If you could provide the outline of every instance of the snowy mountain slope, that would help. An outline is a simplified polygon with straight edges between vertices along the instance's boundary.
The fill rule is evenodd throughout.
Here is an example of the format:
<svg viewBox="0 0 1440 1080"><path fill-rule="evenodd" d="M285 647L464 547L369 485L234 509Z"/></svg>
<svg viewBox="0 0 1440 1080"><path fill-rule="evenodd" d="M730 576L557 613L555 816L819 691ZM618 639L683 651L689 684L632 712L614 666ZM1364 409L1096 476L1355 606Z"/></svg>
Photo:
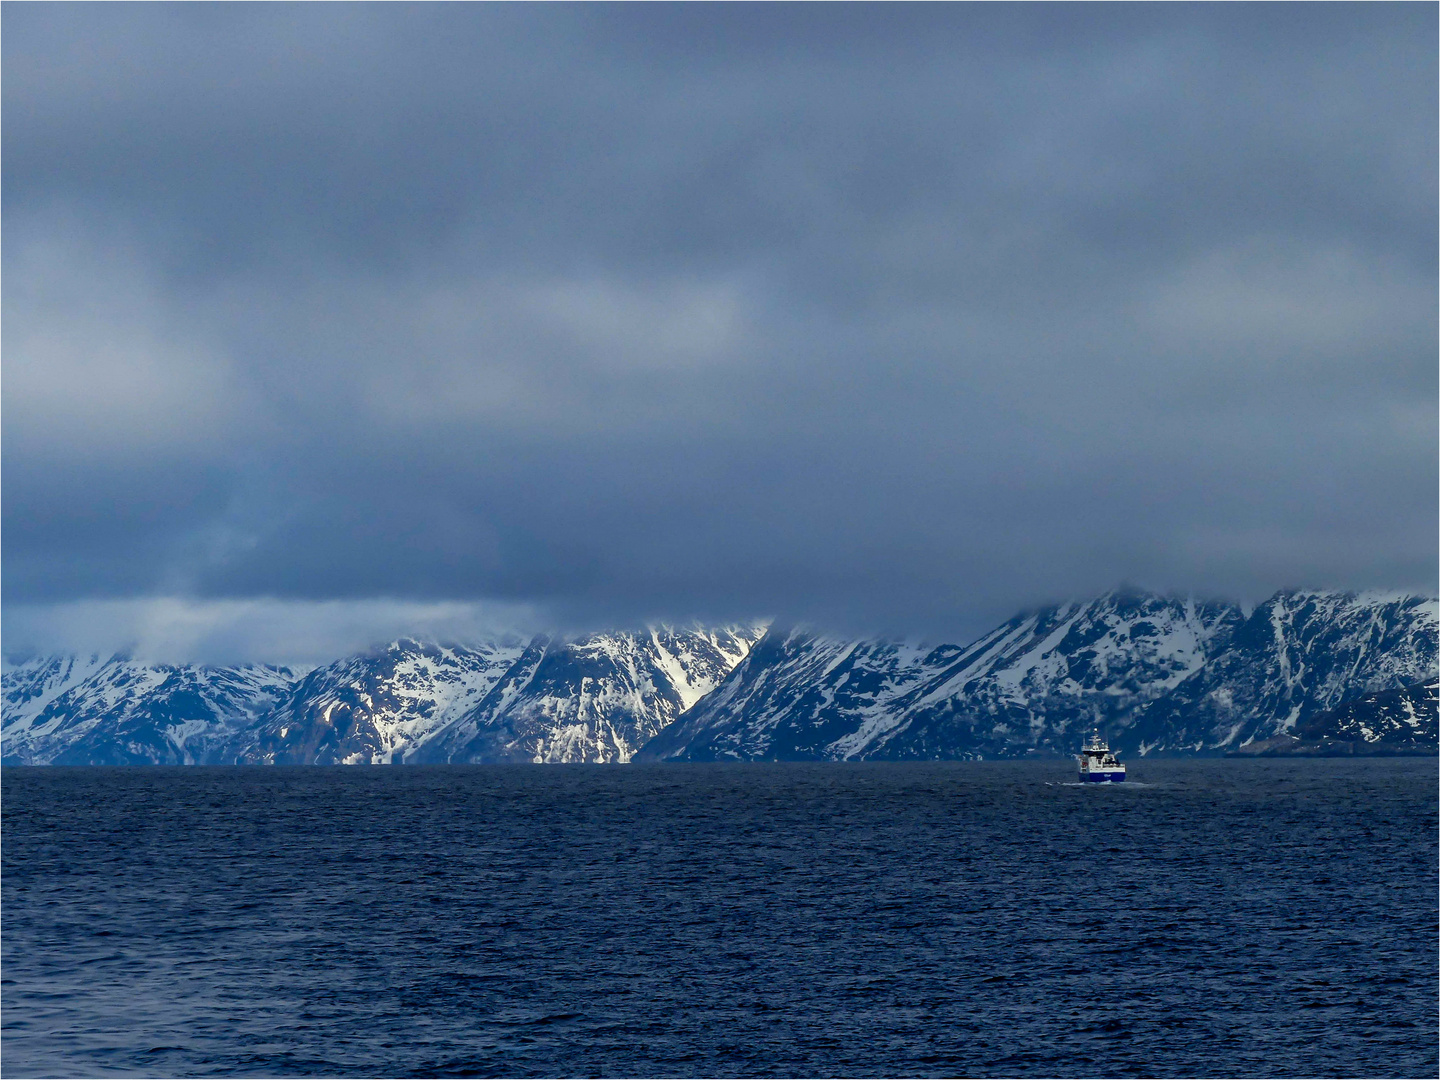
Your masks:
<svg viewBox="0 0 1440 1080"><path fill-rule="evenodd" d="M384 764L400 762L409 750L471 709L507 672L525 649L519 640L466 646L402 639L369 654L346 658L310 672L261 722L241 736L226 756L238 763L293 764Z"/></svg>
<svg viewBox="0 0 1440 1080"><path fill-rule="evenodd" d="M851 641L822 636L800 628L777 629L766 635L720 688L645 745L637 760L811 760L848 756L832 747L874 737L895 724L897 700L957 650L943 645L937 651L885 640Z"/></svg>
<svg viewBox="0 0 1440 1080"><path fill-rule="evenodd" d="M215 761L232 738L270 710L289 690L296 674L290 669L256 665L225 667L151 665L119 656L99 662L52 658L6 672L4 724L0 742L6 764L191 764Z"/></svg>
<svg viewBox="0 0 1440 1080"><path fill-rule="evenodd" d="M627 761L634 749L719 684L764 630L759 626L719 630L655 628L639 633L598 634L576 641L543 638L463 645L402 640L365 655L348 657L304 674L277 668L170 667L114 658L43 658L4 669L3 752L9 763L246 763L339 764L496 760Z"/></svg>
<svg viewBox="0 0 1440 1080"><path fill-rule="evenodd" d="M644 632L596 634L576 640L536 638L480 703L444 730L421 743L406 760L417 762L628 762L635 750L717 686L746 655L764 630L757 626L718 629L654 627Z"/></svg>
<svg viewBox="0 0 1440 1080"><path fill-rule="evenodd" d="M5 663L0 679L0 700L3 711L3 732L17 735L29 729L35 719L54 699L85 680L113 658L96 655L84 656L51 656L32 658L20 664Z"/></svg>
<svg viewBox="0 0 1440 1080"><path fill-rule="evenodd" d="M643 749L640 759L881 759L1012 756L1036 752L1065 753L1084 728L1125 723L1141 705L1157 698L1200 669L1242 619L1235 607L1118 591L1091 602L1066 604L1018 616L969 646L926 646L877 640L848 642L793 629L768 635L717 691Z"/></svg>
<svg viewBox="0 0 1440 1080"><path fill-rule="evenodd" d="M1141 754L1223 752L1292 732L1297 725L1354 697L1403 687L1433 676L1437 660L1437 603L1434 599L1396 594L1289 591L1279 593L1257 608L1206 666L1147 707L1117 740L1120 748Z"/></svg>
<svg viewBox="0 0 1440 1080"><path fill-rule="evenodd" d="M1344 741L1399 749L1433 749L1440 740L1440 684L1432 681L1371 694L1349 701L1334 709L1319 713L1296 725L1294 732L1304 742Z"/></svg>
<svg viewBox="0 0 1440 1080"><path fill-rule="evenodd" d="M1233 752L1235 756L1339 756L1389 754L1434 754L1440 744L1440 684L1430 681L1406 687L1369 694L1298 722L1291 731L1254 741Z"/></svg>
<svg viewBox="0 0 1440 1080"><path fill-rule="evenodd" d="M1091 727L1114 731L1127 725L1138 710L1204 668L1210 657L1227 642L1242 618L1238 607L1121 590L1087 603L1072 603L1017 617L963 651L944 671L928 681L903 701L907 721L884 744L866 748L866 758L919 759L964 755L1009 757L1030 754L1069 754Z"/></svg>

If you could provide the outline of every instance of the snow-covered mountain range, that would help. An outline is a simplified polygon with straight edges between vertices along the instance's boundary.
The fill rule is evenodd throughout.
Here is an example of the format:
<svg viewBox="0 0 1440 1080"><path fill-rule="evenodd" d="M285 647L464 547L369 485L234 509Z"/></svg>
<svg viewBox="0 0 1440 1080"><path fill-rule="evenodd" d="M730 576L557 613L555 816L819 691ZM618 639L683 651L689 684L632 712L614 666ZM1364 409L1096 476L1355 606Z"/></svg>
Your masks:
<svg viewBox="0 0 1440 1080"><path fill-rule="evenodd" d="M717 760L1004 758L1072 753L1092 726L1130 754L1222 753L1294 729L1297 723L1350 699L1433 677L1437 660L1437 603L1432 599L1373 593L1281 592L1254 610L1122 591L1085 603L1067 604L1016 617L966 648L873 641L841 641L794 628L767 636L719 689L645 747L638 759Z"/></svg>
<svg viewBox="0 0 1440 1080"><path fill-rule="evenodd" d="M620 762L723 680L766 629L761 625L717 629L655 627L640 633L607 633L575 639L541 638L463 645L405 640L315 669L147 665L122 657L43 657L5 668L0 751L8 764L391 764L405 762Z"/></svg>
<svg viewBox="0 0 1440 1080"><path fill-rule="evenodd" d="M196 764L221 760L230 744L271 713L289 695L298 672L292 669L257 665L226 667L149 665L122 657L42 657L4 670L0 736L0 751L6 764Z"/></svg>
<svg viewBox="0 0 1440 1080"><path fill-rule="evenodd" d="M407 640L310 670L271 666L217 667L147 665L121 657L43 657L4 668L0 747L6 764L624 762L634 760L880 760L1068 756L1088 730L1099 727L1121 751L1134 755L1213 754L1343 739L1405 750L1436 749L1435 695L1419 684L1434 682L1440 636L1435 599L1379 593L1281 592L1255 609L1119 590L1103 597L1021 614L967 646L833 637L802 627L671 628L458 645Z"/></svg>
<svg viewBox="0 0 1440 1080"><path fill-rule="evenodd" d="M1249 743L1291 733L1310 718L1353 699L1434 678L1437 660L1436 601L1387 593L1343 594L1308 591L1279 593L1260 606L1235 631L1202 670L1142 712L1118 741L1122 748L1144 753L1239 749Z"/></svg>
<svg viewBox="0 0 1440 1080"><path fill-rule="evenodd" d="M419 744L471 712L525 652L525 642L514 640L465 647L404 639L366 655L345 658L307 673L260 722L245 729L222 750L221 759L238 763L289 764L397 764Z"/></svg>
<svg viewBox="0 0 1440 1080"><path fill-rule="evenodd" d="M475 708L419 745L408 759L418 762L626 762L641 747L719 685L765 633L764 624L715 630L654 628L642 634L599 634L577 641L537 638Z"/></svg>
<svg viewBox="0 0 1440 1080"><path fill-rule="evenodd" d="M970 758L1071 753L1086 730L1128 723L1136 712L1200 671L1244 619L1237 608L1120 591L1087 603L1072 603L1018 616L966 647L882 641L843 641L796 628L768 635L721 688L645 748L641 758L801 760Z"/></svg>

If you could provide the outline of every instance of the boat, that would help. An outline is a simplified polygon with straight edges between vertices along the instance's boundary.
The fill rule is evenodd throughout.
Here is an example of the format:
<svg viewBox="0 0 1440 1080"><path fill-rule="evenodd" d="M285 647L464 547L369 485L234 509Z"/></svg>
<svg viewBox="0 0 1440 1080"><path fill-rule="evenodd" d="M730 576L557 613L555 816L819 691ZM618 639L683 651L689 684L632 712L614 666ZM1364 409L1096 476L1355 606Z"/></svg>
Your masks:
<svg viewBox="0 0 1440 1080"><path fill-rule="evenodd" d="M1097 731L1084 746L1078 759L1079 767L1079 778L1081 782L1123 782L1126 777L1126 767L1117 760Z"/></svg>

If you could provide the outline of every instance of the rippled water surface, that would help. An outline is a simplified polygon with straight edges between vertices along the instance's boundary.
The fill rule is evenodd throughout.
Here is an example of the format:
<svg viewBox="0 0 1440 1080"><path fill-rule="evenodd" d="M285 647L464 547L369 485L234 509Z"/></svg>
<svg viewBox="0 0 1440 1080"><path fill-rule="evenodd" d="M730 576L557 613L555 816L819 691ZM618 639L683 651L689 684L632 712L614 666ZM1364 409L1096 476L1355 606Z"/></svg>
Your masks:
<svg viewBox="0 0 1440 1080"><path fill-rule="evenodd" d="M1428 1076L1437 1073L1437 762L1416 760L1136 762L1126 786L1070 786L1067 764L764 765L580 767L6 769L3 775L3 1071L7 1077L109 1075L887 1075Z"/></svg>

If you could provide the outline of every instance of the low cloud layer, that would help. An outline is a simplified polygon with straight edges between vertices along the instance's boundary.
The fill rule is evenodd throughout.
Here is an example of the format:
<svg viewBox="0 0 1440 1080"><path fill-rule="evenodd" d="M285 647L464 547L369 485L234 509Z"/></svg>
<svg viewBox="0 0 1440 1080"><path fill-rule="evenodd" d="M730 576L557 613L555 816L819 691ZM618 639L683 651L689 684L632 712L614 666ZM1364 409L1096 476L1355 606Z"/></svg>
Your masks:
<svg viewBox="0 0 1440 1080"><path fill-rule="evenodd" d="M495 612L569 625L769 615L962 638L1030 603L1133 584L1253 599L1286 585L1436 588L1436 12L1426 5L1235 7L26 6L4 8L4 585L7 647L51 616L96 604L233 614L226 646L282 654L238 614L257 604L304 624L403 629L413 605Z"/></svg>
<svg viewBox="0 0 1440 1080"><path fill-rule="evenodd" d="M82 600L38 605L10 604L5 611L6 657L15 660L61 652L100 655L122 654L150 662L224 665L256 661L281 665L318 665L363 652L403 636L442 642L494 641L553 630L537 613L519 606L457 602L238 600L202 600L160 597L110 600Z"/></svg>

